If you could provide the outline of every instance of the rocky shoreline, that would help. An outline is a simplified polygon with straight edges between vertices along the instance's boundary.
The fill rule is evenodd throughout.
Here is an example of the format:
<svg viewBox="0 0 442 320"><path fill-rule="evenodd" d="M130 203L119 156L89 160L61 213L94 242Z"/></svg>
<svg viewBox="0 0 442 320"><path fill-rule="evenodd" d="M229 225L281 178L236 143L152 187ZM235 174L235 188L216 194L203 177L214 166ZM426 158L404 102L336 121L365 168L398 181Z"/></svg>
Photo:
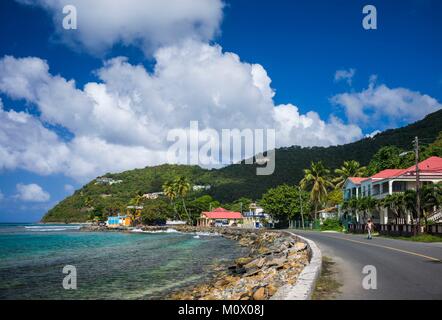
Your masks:
<svg viewBox="0 0 442 320"><path fill-rule="evenodd" d="M223 270L219 270L208 282L187 288L182 289L167 296L166 299L181 300L268 300L283 286L288 284L294 285L300 273L309 262L309 256L306 243L298 242L291 236L285 233L265 230L255 230L236 228L225 228L178 226L173 226L176 231L188 233L216 233L228 239L238 241L239 245L247 248L249 252L247 256L236 259L234 263ZM146 232L165 231L171 227L162 227L143 226L136 230ZM87 226L83 231L129 231L126 229L108 229L101 227Z"/></svg>

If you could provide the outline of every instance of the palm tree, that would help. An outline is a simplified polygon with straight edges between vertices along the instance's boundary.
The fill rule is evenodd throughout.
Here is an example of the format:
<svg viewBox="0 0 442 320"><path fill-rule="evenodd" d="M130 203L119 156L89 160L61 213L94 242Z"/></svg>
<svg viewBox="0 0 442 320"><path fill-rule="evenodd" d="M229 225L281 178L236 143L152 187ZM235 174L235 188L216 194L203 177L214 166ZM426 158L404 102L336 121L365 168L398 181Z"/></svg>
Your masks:
<svg viewBox="0 0 442 320"><path fill-rule="evenodd" d="M377 208L378 204L378 201L375 199L371 197L366 197L362 198L365 203L365 217L371 213L372 213L375 208Z"/></svg>
<svg viewBox="0 0 442 320"><path fill-rule="evenodd" d="M137 206L139 206L144 200L143 194L141 192L137 192L137 193L132 199L132 203Z"/></svg>
<svg viewBox="0 0 442 320"><path fill-rule="evenodd" d="M359 177L364 176L364 175L366 171L366 167L361 167L359 162L358 162L354 160L349 160L351 161L344 161L343 166L342 164L341 168L335 169L335 174L339 175L333 180L333 183L335 183L335 187L338 188L342 188L342 187L346 180L350 177Z"/></svg>
<svg viewBox="0 0 442 320"><path fill-rule="evenodd" d="M303 189L310 188L310 197L311 201L314 205L315 211L314 213L316 221L317 215L318 209L326 199L328 194L327 187L333 187L333 184L329 181L327 177L331 171L323 165L321 161L317 162L312 162L310 168L304 170L304 177L301 181L300 184Z"/></svg>
<svg viewBox="0 0 442 320"><path fill-rule="evenodd" d="M358 199L356 198L352 198L346 203L348 203L347 207L352 214L353 218L355 218L358 212Z"/></svg>
<svg viewBox="0 0 442 320"><path fill-rule="evenodd" d="M418 215L416 211L416 207L417 200L416 191L411 189L407 190L406 190L404 194L404 205L405 209L412 213L412 220L414 224L414 222Z"/></svg>
<svg viewBox="0 0 442 320"><path fill-rule="evenodd" d="M421 197L423 213L423 216L425 224L425 231L428 227L428 217L436 208L440 206L441 194L442 189L441 189L440 185L431 184L424 186L421 190Z"/></svg>
<svg viewBox="0 0 442 320"><path fill-rule="evenodd" d="M406 207L406 201L404 193L398 192L399 193L394 193L390 195L387 195L381 202L383 206L391 209L395 215L397 219L403 217L403 212L405 211Z"/></svg>
<svg viewBox="0 0 442 320"><path fill-rule="evenodd" d="M181 219L181 217L176 208L175 199L177 198L177 194L174 182L172 181L167 181L163 184L162 188L165 195L169 200L174 209L176 217L177 215L179 219L180 221Z"/></svg>
<svg viewBox="0 0 442 320"><path fill-rule="evenodd" d="M180 197L182 201L183 207L189 219L189 222L192 223L192 220L186 207L185 202L185 198L191 188L191 186L186 177L179 177L174 181L174 185L176 192L176 194Z"/></svg>
<svg viewBox="0 0 442 320"><path fill-rule="evenodd" d="M131 199L129 203L134 206L139 207L140 205L144 200L144 198L142 192L138 191L135 196ZM132 224L135 225L135 224L140 217L140 210L136 208L133 209L129 211L132 219Z"/></svg>

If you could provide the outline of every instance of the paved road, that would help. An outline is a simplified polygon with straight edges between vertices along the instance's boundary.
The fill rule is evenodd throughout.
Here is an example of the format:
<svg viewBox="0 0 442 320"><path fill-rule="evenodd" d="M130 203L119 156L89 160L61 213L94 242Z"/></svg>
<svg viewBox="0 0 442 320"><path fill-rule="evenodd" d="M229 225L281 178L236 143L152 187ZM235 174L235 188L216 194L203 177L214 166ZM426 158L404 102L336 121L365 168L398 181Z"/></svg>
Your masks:
<svg viewBox="0 0 442 320"><path fill-rule="evenodd" d="M336 299L442 299L442 243L421 243L376 237L372 240L368 240L362 235L350 235L335 233L296 230L295 233L315 241L320 248L323 255L332 259L335 263L337 271L337 280L343 284ZM361 272L366 265L376 266L377 276L377 290L367 290L362 287L363 278L367 275Z"/></svg>

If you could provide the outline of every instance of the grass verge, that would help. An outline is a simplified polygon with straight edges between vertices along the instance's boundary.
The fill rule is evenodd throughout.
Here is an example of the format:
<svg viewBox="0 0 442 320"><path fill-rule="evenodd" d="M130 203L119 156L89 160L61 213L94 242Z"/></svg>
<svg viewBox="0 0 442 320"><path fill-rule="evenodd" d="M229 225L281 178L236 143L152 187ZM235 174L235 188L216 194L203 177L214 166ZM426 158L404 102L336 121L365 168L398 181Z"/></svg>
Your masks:
<svg viewBox="0 0 442 320"><path fill-rule="evenodd" d="M328 300L333 299L340 292L339 290L342 284L337 281L336 278L335 264L331 258L324 256L322 262L322 269L321 274L319 278L316 283L315 289L312 295L312 300Z"/></svg>
<svg viewBox="0 0 442 320"><path fill-rule="evenodd" d="M427 234L422 234L420 235L408 237L402 236L392 236L382 235L379 237L384 237L386 238L404 240L418 242L424 242L429 243L438 242L442 242L442 236L438 236Z"/></svg>

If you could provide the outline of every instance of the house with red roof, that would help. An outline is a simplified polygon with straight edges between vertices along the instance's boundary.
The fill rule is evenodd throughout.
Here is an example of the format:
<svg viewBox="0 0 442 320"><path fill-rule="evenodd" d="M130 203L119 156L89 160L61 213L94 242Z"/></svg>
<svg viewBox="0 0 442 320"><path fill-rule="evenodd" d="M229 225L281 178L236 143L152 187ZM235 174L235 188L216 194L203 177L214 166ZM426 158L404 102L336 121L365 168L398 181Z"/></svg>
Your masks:
<svg viewBox="0 0 442 320"><path fill-rule="evenodd" d="M198 220L198 226L213 226L217 225L222 226L235 226L242 222L244 218L240 212L230 211L223 208L217 208L213 210L208 212L202 212L200 217Z"/></svg>
<svg viewBox="0 0 442 320"><path fill-rule="evenodd" d="M398 192L404 192L411 189L416 189L416 165L405 169L386 169L368 177L363 178L359 177L351 177L347 179L343 186L344 200L350 200L351 198L372 197L376 199L382 199L389 195ZM442 158L433 156L423 161L418 164L420 180L422 185L442 182ZM382 224L386 224L392 219L392 215L388 208L381 208L379 212L375 212L373 217L375 221ZM406 220L407 224L412 218L409 214Z"/></svg>

